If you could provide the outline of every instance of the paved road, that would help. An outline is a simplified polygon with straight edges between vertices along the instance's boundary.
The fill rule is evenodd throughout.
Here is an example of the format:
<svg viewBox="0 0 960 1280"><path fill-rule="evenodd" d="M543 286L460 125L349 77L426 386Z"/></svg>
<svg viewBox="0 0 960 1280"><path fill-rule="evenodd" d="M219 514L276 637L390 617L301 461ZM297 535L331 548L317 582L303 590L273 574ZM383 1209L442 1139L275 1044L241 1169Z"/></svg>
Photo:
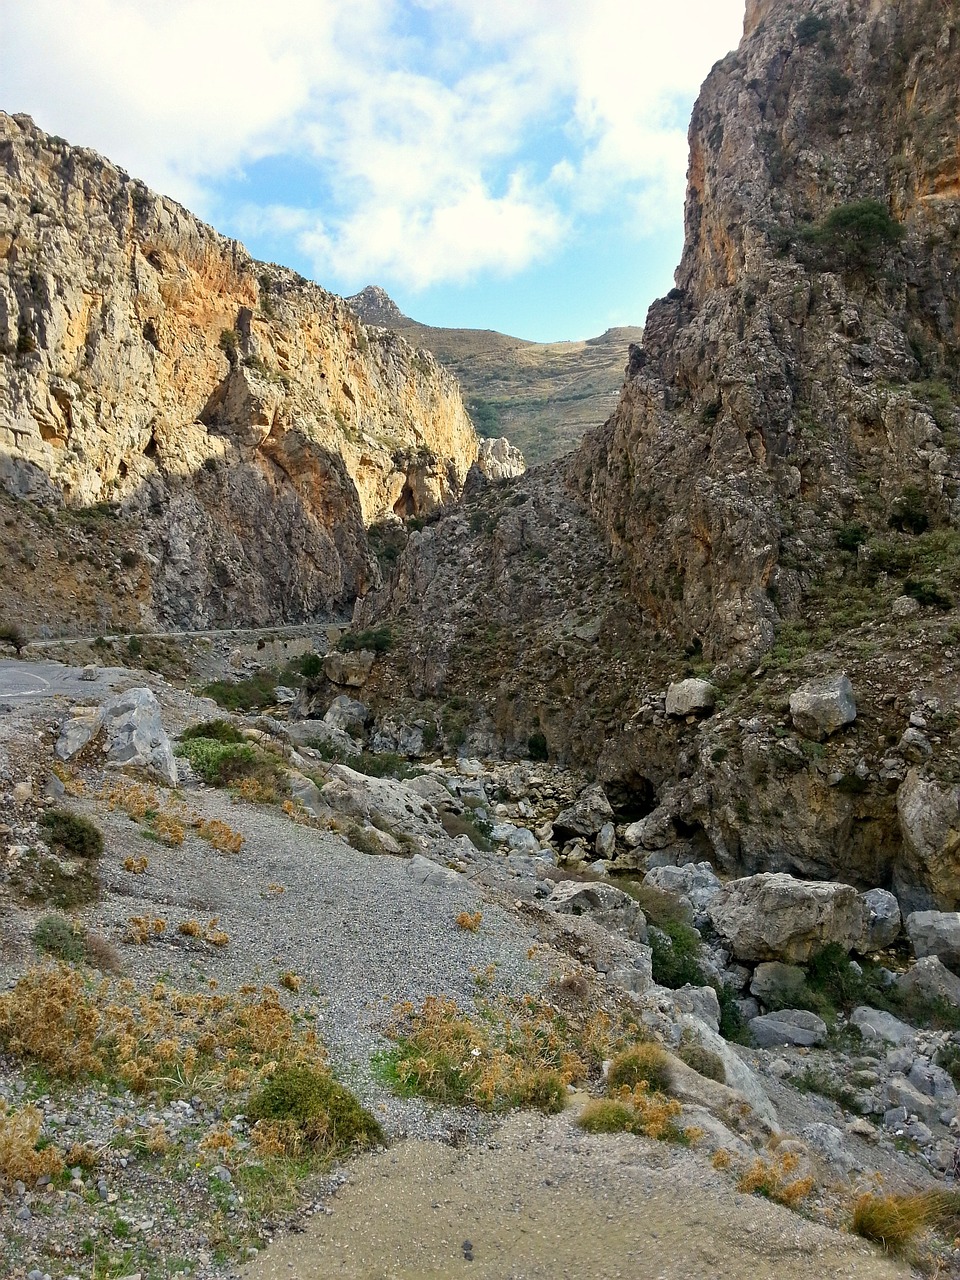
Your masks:
<svg viewBox="0 0 960 1280"><path fill-rule="evenodd" d="M87 700L94 701L115 689L121 679L129 679L130 673L119 668L100 668L96 680L81 680L82 667L69 666L61 662L0 659L0 701L24 703L59 695L66 695L79 701Z"/></svg>

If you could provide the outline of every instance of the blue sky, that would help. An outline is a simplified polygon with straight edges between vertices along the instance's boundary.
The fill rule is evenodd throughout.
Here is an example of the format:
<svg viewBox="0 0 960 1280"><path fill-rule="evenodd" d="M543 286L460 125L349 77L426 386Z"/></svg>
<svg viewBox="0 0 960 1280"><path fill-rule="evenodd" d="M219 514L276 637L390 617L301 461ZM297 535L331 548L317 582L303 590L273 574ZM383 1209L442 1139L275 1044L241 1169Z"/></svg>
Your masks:
<svg viewBox="0 0 960 1280"><path fill-rule="evenodd" d="M405 312L426 323L496 329L536 340L588 337L616 324L641 324L648 304L670 287L681 245L687 119L699 85L713 63L738 44L744 0L346 0L32 0L7 9L0 67L4 110L29 112L44 129L100 152L243 242L253 254L293 267L336 292L350 295L371 282L385 287Z"/></svg>

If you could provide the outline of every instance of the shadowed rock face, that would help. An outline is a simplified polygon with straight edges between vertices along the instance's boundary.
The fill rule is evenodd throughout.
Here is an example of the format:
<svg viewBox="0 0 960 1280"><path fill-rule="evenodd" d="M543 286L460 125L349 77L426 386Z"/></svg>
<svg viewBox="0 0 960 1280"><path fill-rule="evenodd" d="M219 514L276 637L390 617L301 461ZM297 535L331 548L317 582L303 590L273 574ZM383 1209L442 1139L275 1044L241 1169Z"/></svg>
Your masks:
<svg viewBox="0 0 960 1280"><path fill-rule="evenodd" d="M0 148L7 195L0 226L0 484L17 497L80 508L115 502L145 530L144 550L156 563L147 615L188 625L302 618L320 609L344 607L378 578L363 526L393 513L422 516L458 497L479 447L455 383L427 353L417 353L397 334L366 330L344 302L286 269L253 261L238 242L220 236L173 201L156 195L96 154L42 133L28 117L0 115Z"/></svg>
<svg viewBox="0 0 960 1280"><path fill-rule="evenodd" d="M862 5L830 0L815 11L783 0L750 3L741 47L716 65L704 85L691 122L685 246L674 289L649 311L642 346L633 348L625 388L614 416L585 442L570 470L571 481L598 519L615 554L630 567L635 592L652 622L700 642L707 657L754 657L772 643L777 617L796 617L826 555L836 554L836 528L854 521L877 531L903 516L904 494L920 505L930 526L957 522L960 470L949 440L960 424L955 404L960 355L960 302L955 285L960 259L960 166L955 141L960 98L960 7L955 0Z"/></svg>

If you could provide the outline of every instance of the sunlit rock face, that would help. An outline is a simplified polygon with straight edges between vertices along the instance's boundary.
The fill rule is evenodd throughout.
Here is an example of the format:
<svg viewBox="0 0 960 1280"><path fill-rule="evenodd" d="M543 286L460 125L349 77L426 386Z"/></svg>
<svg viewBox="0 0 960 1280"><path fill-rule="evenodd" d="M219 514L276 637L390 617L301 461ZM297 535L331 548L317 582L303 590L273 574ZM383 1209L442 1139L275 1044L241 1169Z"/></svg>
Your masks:
<svg viewBox="0 0 960 1280"><path fill-rule="evenodd" d="M224 238L173 201L155 194L95 153L45 135L28 117L0 115L0 153L6 178L0 229L0 484L19 497L79 507L111 502L142 519L146 552L155 559L151 607L156 616L187 624L294 618L349 603L379 577L363 528L388 514L423 515L457 498L479 448L455 382L427 353L415 351L397 334L363 326L343 301L286 269L253 261L238 242Z"/></svg>

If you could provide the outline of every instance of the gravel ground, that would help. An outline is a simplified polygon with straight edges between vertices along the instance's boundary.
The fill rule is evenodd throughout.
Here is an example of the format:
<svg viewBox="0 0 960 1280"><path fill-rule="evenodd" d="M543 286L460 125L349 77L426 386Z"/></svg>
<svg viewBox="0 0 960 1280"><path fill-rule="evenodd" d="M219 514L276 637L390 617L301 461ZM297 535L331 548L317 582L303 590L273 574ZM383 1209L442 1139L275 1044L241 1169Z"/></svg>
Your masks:
<svg viewBox="0 0 960 1280"><path fill-rule="evenodd" d="M513 901L509 877L499 877L488 859L482 884L459 877L439 886L416 883L406 859L360 854L332 834L293 820L275 808L234 801L224 792L191 783L178 799L188 815L223 821L245 838L239 853L216 852L189 828L182 846L170 848L150 838L144 828L94 797L108 773L88 766L85 795L68 804L95 817L105 834L102 900L79 913L82 923L117 948L125 976L144 992L157 980L189 990L235 990L246 983L277 985L286 971L302 979L297 992L280 989L284 1005L319 1029L337 1073L376 1114L393 1145L302 1186L298 1209L265 1213L246 1202L227 1166L213 1162L202 1144L228 1125L238 1160L250 1149L245 1119L224 1115L203 1090L173 1103L94 1085L61 1087L14 1062L0 1060L0 1097L41 1108L44 1134L63 1148L82 1140L98 1153L95 1165L41 1186L0 1188L0 1265L13 1280L189 1275L204 1280L235 1275L237 1242L254 1253L277 1237L250 1267L250 1280L279 1276L422 1277L454 1275L467 1264L475 1277L682 1277L885 1277L903 1273L860 1242L827 1231L753 1197L744 1197L699 1154L635 1138L593 1139L573 1127L569 1113L550 1120L528 1114L497 1123L471 1112L393 1096L371 1070L370 1056L387 1044L382 1031L396 1002L442 993L468 1005L480 983L495 991L534 991L582 952L584 936ZM3 834L13 847L37 837L38 797L48 778L55 732L66 709L89 691L60 668L44 687L6 700L0 718L0 771L7 789ZM5 885L0 888L0 982L10 984L35 957L29 934L41 911L17 904ZM103 682L115 688L151 683L171 733L215 713L211 703L137 673L108 672ZM230 940L222 947L179 933L180 923L216 919ZM143 946L127 942L129 920L137 916L163 919L165 928ZM778 1101L791 1125L819 1115L793 1092ZM605 969L615 963L616 937L595 929L594 959L608 945ZM483 912L476 934L456 926L461 911ZM146 858L142 874L125 868L124 860Z"/></svg>

